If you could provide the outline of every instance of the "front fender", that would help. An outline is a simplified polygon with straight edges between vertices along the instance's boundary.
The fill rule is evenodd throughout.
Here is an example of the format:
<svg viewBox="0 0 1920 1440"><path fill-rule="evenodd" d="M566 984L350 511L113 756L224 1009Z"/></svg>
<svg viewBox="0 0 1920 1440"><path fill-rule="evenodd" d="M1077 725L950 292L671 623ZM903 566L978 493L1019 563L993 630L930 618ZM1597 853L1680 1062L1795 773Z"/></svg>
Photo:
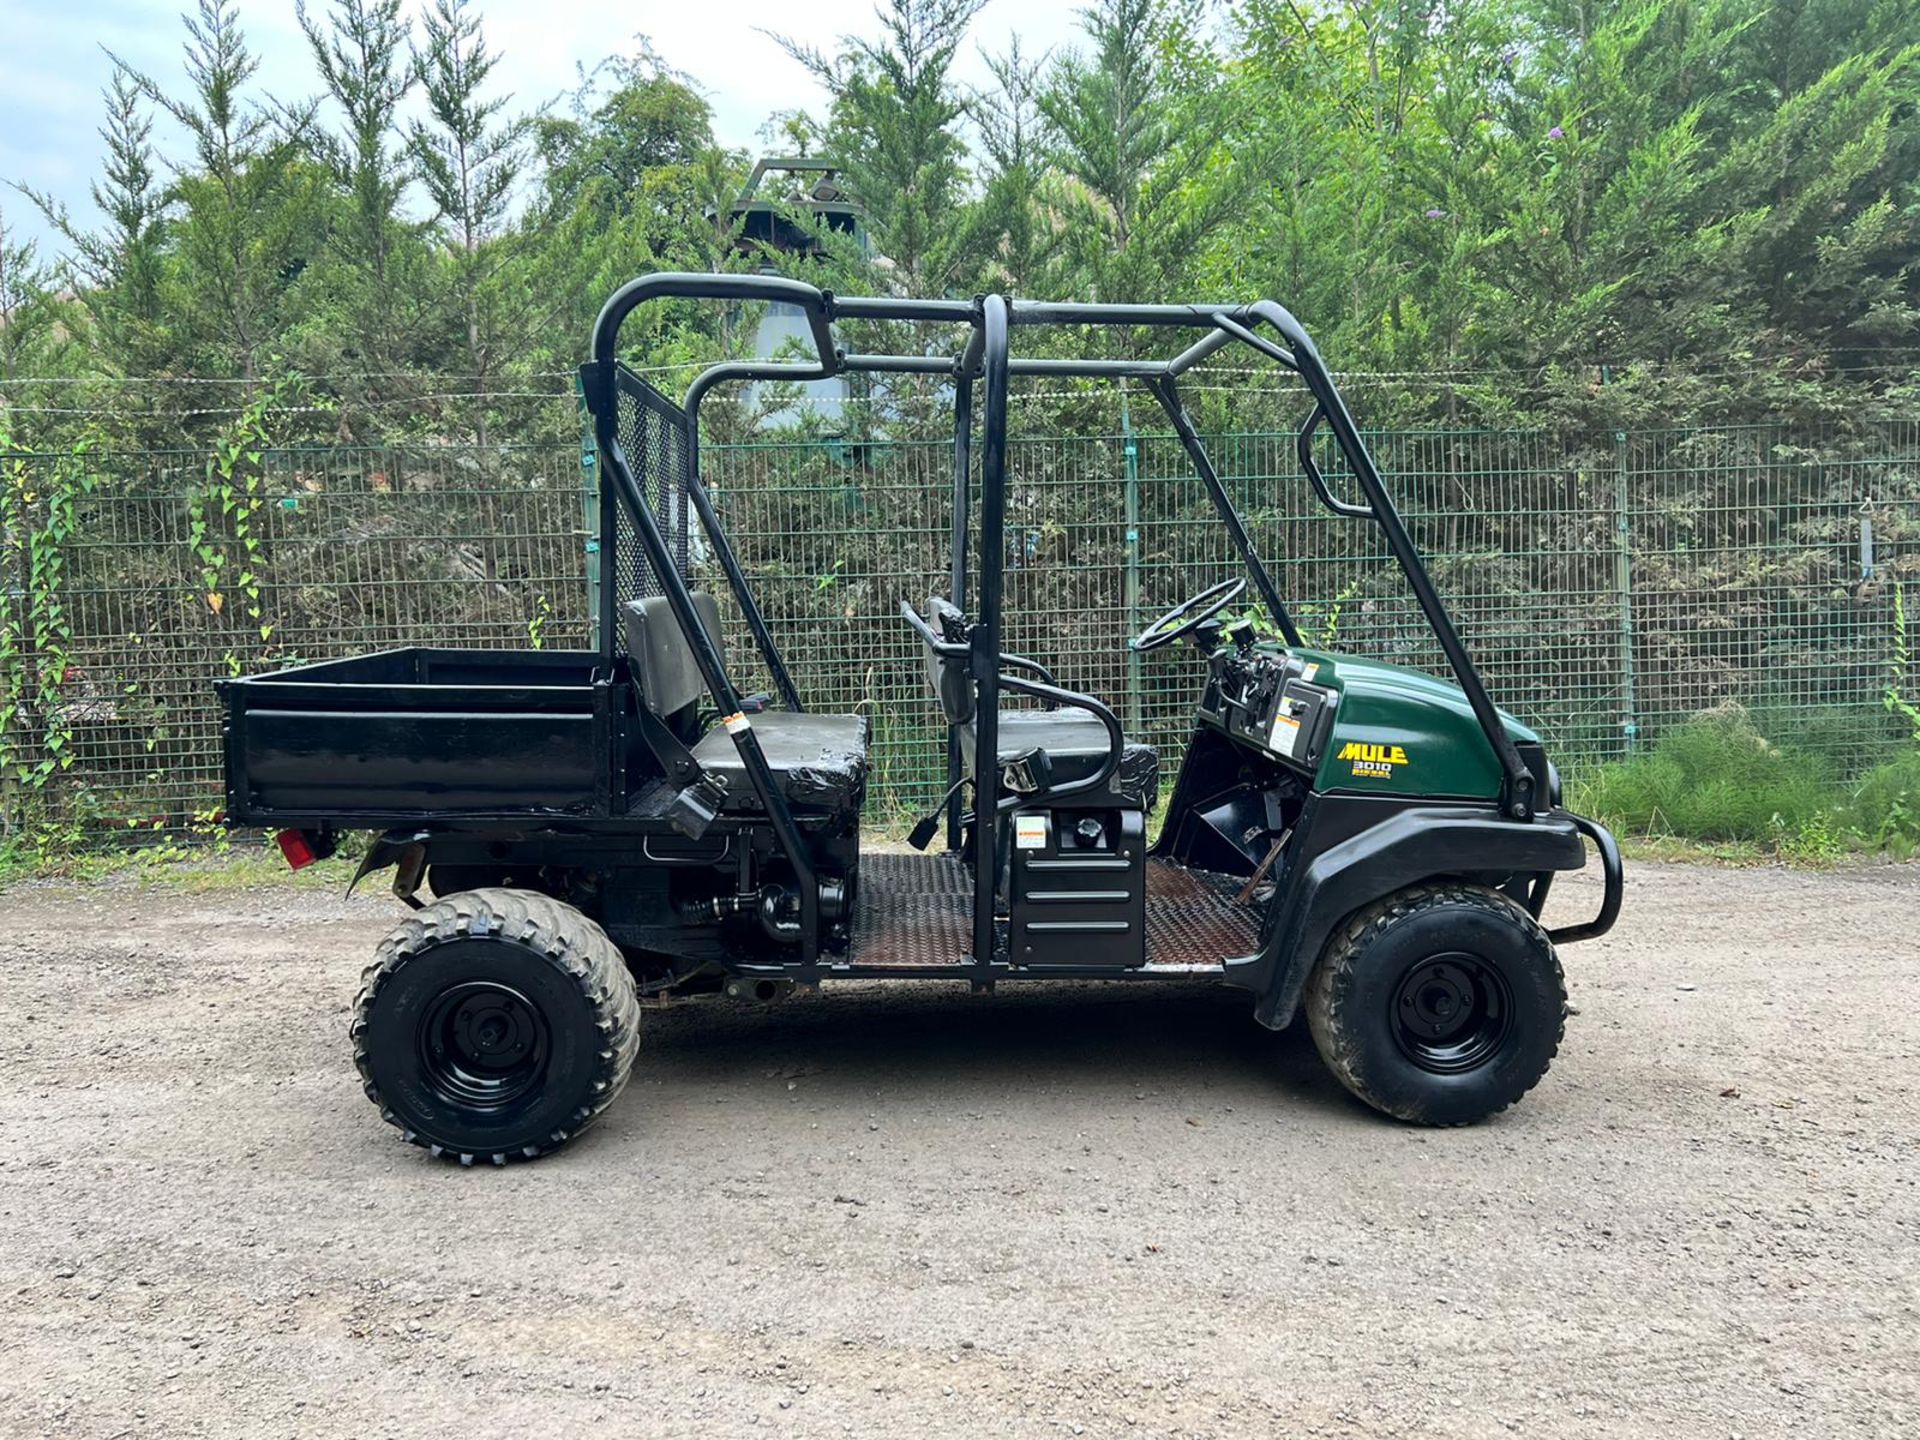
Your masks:
<svg viewBox="0 0 1920 1440"><path fill-rule="evenodd" d="M1292 867L1275 903L1282 908L1267 928L1260 953L1228 964L1227 982L1257 993L1256 1019L1273 1029L1284 1028L1292 1019L1310 971L1337 926L1356 910L1409 885L1444 876L1525 874L1581 869L1586 861L1581 825L1563 811L1551 811L1527 823L1503 819L1491 806L1415 805L1392 813L1343 840L1313 853L1311 826L1305 836L1307 849ZM1615 873L1609 875L1613 911L1618 909Z"/></svg>

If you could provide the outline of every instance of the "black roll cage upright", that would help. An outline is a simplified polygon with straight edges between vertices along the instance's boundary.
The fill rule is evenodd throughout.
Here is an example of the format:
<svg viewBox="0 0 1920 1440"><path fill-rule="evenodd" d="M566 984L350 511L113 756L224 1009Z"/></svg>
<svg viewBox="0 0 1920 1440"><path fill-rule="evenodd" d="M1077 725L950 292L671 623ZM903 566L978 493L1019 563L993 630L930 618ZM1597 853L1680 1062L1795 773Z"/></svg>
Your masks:
<svg viewBox="0 0 1920 1440"><path fill-rule="evenodd" d="M623 507L721 714L737 715L741 701L717 647L697 619L691 593L635 477L618 430L615 372L620 327L631 311L652 300L681 299L792 304L804 314L815 351L813 361L724 361L701 372L687 390L687 496L782 698L795 711L804 706L699 474L699 408L716 384L733 381L826 379L845 373L937 374L954 380L953 602L965 608L968 573L967 542L975 381L983 387L978 604L969 664L976 688L976 757L997 755L1003 586L1008 383L1013 375L1142 380L1161 404L1270 613L1289 644L1301 643L1293 621L1178 396L1179 376L1235 342L1300 375L1315 403L1298 434L1297 453L1318 500L1335 514L1370 520L1380 528L1503 771L1500 812L1511 821L1531 820L1534 782L1440 598L1333 378L1302 325L1272 300L1237 306L1039 302L991 295L964 301L844 296L780 276L660 272L630 281L608 300L594 324L591 358L580 373L601 456L603 554L612 525L613 504ZM1120 325L1203 332L1169 359L1018 358L1011 352L1013 330L1046 325ZM817 963L820 887L803 838L750 725L729 728L754 792L799 883L803 964ZM953 356L852 354L839 345L832 323L857 318L968 326L967 343ZM994 963L995 845L976 845L974 963L984 971ZM1313 455L1313 436L1322 423L1330 430L1365 498L1360 505L1334 497ZM976 815L994 817L1001 805L999 768L992 762L974 765ZM614 658L618 598L607 584L602 599L600 646L608 663ZM949 778L957 780L961 762L957 737L949 734ZM958 799L948 811L949 839L958 833ZM1281 343L1257 332L1267 326Z"/></svg>

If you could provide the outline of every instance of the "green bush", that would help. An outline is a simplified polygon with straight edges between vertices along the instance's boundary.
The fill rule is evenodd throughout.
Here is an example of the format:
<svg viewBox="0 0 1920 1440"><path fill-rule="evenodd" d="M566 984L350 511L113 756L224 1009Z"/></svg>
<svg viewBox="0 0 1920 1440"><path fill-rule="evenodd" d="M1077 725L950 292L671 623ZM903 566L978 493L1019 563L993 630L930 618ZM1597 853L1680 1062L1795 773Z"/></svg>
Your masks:
<svg viewBox="0 0 1920 1440"><path fill-rule="evenodd" d="M1882 754L1905 738L1903 730L1881 706L1794 703L1791 699L1769 698L1749 706L1753 728L1782 750L1798 752L1819 759L1835 778L1853 778L1868 766L1868 757Z"/></svg>
<svg viewBox="0 0 1920 1440"><path fill-rule="evenodd" d="M1694 839L1768 842L1787 849L1797 848L1802 835L1832 834L1832 813L1842 799L1832 762L1817 754L1777 745L1763 736L1743 710L1730 708L1702 715L1663 737L1652 751L1601 767L1581 787L1581 803L1623 833L1671 835Z"/></svg>
<svg viewBox="0 0 1920 1440"><path fill-rule="evenodd" d="M1920 748L1915 748L1863 774L1847 811L1850 825L1865 843L1905 858L1920 850Z"/></svg>

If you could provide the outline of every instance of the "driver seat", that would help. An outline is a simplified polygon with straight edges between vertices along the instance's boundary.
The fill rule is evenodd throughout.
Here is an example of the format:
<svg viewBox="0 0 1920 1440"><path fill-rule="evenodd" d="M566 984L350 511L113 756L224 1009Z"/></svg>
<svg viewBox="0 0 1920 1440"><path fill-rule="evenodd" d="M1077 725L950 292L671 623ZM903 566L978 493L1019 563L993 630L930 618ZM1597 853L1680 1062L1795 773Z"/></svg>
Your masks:
<svg viewBox="0 0 1920 1440"><path fill-rule="evenodd" d="M1110 746L1107 729L1094 714L1065 706L1055 709L1001 706L995 745L1002 768L1036 750L1045 752L1054 783L1079 780L1098 771ZM977 749L974 684L965 661L940 655L926 646L926 674L948 723L960 733L962 761L969 775L973 773ZM1153 746L1130 741L1125 743L1110 786L1126 802L1150 813L1158 801L1159 757ZM951 641L965 640L970 625L962 611L940 596L928 600L927 620L936 633Z"/></svg>

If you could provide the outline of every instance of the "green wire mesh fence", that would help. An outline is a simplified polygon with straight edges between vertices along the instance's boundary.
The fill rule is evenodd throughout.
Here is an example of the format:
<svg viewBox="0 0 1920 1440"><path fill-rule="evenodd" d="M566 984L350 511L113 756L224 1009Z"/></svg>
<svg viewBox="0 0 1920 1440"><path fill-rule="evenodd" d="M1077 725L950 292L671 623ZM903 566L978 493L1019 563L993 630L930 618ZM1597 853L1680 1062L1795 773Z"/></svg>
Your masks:
<svg viewBox="0 0 1920 1440"><path fill-rule="evenodd" d="M598 574L579 448L440 447L269 451L224 482L196 452L0 455L6 605L0 617L0 777L8 826L55 821L98 835L174 834L214 822L222 801L216 678L406 644L571 648L592 644L590 590ZM1543 731L1568 774L1624 753L1703 709L1738 700L1779 740L1817 747L1847 770L1884 758L1898 734L1883 702L1895 648L1894 589L1920 579L1920 423L1890 423L1812 435L1764 425L1569 437L1535 432L1390 431L1368 438L1497 701ZM944 738L899 601L946 593L952 517L950 448L942 442L711 444L702 452L706 479L801 691L812 708L868 712L874 727L871 823L882 829L933 803L944 776ZM1176 439L1156 432L1013 439L1010 445L1006 644L1116 706L1130 735L1157 745L1170 772L1184 743L1205 664L1182 646L1140 657L1125 641L1162 610L1240 567ZM1211 435L1208 446L1309 641L1445 673L1445 662L1372 527L1320 510L1299 474L1291 432ZM744 688L766 687L739 625L728 628Z"/></svg>

